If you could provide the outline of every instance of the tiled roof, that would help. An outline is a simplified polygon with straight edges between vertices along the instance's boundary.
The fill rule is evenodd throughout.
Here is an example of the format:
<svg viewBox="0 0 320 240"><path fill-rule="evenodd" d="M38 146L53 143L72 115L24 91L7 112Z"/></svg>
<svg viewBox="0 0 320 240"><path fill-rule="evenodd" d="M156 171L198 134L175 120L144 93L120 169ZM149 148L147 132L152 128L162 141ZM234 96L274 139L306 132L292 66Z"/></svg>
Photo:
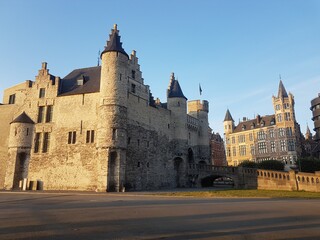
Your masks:
<svg viewBox="0 0 320 240"><path fill-rule="evenodd" d="M286 90L282 82L282 80L280 80L278 92L278 98L281 98L288 97L287 91Z"/></svg>
<svg viewBox="0 0 320 240"><path fill-rule="evenodd" d="M24 112L22 113L18 116L18 117L14 119L11 123L27 123L34 124L34 121Z"/></svg>
<svg viewBox="0 0 320 240"><path fill-rule="evenodd" d="M100 90L100 82L101 66L96 66L98 67L94 67L78 69L74 70L62 79L61 79L59 91L59 96L73 95L76 94L90 93L99 92ZM79 84L78 85L78 80L83 80L83 85Z"/></svg>
<svg viewBox="0 0 320 240"><path fill-rule="evenodd" d="M254 129L271 126L275 125L276 121L275 119L275 115L271 115L261 116L257 115L256 119L249 120L241 122L236 126L233 132L240 132L249 130Z"/></svg>

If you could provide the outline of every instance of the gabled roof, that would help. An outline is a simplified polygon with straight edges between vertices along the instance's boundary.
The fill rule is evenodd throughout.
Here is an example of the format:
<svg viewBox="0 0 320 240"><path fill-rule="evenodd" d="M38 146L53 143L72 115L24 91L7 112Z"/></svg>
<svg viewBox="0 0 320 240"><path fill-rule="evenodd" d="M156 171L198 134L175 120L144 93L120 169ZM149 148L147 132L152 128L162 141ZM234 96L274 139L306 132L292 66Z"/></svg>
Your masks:
<svg viewBox="0 0 320 240"><path fill-rule="evenodd" d="M276 124L275 115L271 115L261 116L258 115L255 119L250 120L242 122L241 122L235 127L234 132L239 132L254 129L266 127L275 125Z"/></svg>
<svg viewBox="0 0 320 240"><path fill-rule="evenodd" d="M287 91L286 90L282 82L282 80L280 80L278 92L278 98L281 98L288 97Z"/></svg>
<svg viewBox="0 0 320 240"><path fill-rule="evenodd" d="M234 123L234 121L230 113L229 109L228 108L225 116L224 121L233 121Z"/></svg>
<svg viewBox="0 0 320 240"><path fill-rule="evenodd" d="M120 52L124 54L129 58L128 54L125 51L122 46L122 41L121 43L120 38L119 31L117 30L117 26L115 23L114 28L115 29L112 29L111 33L109 36L109 40L108 40L104 50L101 54L101 57L103 53L112 51L119 52Z"/></svg>
<svg viewBox="0 0 320 240"><path fill-rule="evenodd" d="M24 112L22 113L9 124L14 123L25 123L34 124L34 121Z"/></svg>
<svg viewBox="0 0 320 240"><path fill-rule="evenodd" d="M184 95L181 88L179 83L178 80L176 80L173 73L172 73L169 85L167 96L169 98L175 98L173 97L181 98L185 98L187 101L187 99Z"/></svg>
<svg viewBox="0 0 320 240"><path fill-rule="evenodd" d="M84 68L80 69L76 69L74 70L62 79L61 79L59 91L59 96L62 96L78 94L90 93L99 92L100 90L100 82L101 68L102 67L98 66L96 67ZM79 85L77 81L81 79L83 80L83 85Z"/></svg>

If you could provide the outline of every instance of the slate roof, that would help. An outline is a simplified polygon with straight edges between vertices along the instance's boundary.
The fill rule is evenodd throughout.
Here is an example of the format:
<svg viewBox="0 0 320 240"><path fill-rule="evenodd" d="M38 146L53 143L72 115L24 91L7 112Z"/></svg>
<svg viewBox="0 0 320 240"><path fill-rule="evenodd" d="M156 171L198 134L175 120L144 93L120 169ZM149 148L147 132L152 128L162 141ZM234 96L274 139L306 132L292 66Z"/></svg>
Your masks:
<svg viewBox="0 0 320 240"><path fill-rule="evenodd" d="M114 28L115 29L112 29L111 33L109 36L109 40L108 40L104 50L101 54L101 57L104 52L116 51L114 52L120 52L124 54L129 58L128 54L125 51L122 46L122 42L120 40L119 31L117 30L117 26L115 23Z"/></svg>
<svg viewBox="0 0 320 240"><path fill-rule="evenodd" d="M179 84L178 80L173 79L172 81L171 79L171 83L168 91L168 98L178 97L179 98L185 98L187 101L187 99L184 95Z"/></svg>
<svg viewBox="0 0 320 240"><path fill-rule="evenodd" d="M228 108L225 116L224 121L233 121L234 123L234 121L230 113L229 109Z"/></svg>
<svg viewBox="0 0 320 240"><path fill-rule="evenodd" d="M276 124L275 115L272 115L260 116L259 115L254 119L242 122L239 123L235 128L233 132L239 132L254 129L265 127L272 126Z"/></svg>
<svg viewBox="0 0 320 240"><path fill-rule="evenodd" d="M24 112L22 113L18 116L18 117L14 119L11 123L27 123L34 124L34 121Z"/></svg>
<svg viewBox="0 0 320 240"><path fill-rule="evenodd" d="M280 80L278 92L278 98L281 98L288 97L287 91L286 90L282 82L282 80Z"/></svg>
<svg viewBox="0 0 320 240"><path fill-rule="evenodd" d="M62 96L78 94L90 93L99 92L100 90L100 81L101 69L100 65L95 67L91 67L87 68L77 69L74 70L66 76L60 81L59 96ZM79 79L83 79L83 85L78 85L78 80L81 80Z"/></svg>

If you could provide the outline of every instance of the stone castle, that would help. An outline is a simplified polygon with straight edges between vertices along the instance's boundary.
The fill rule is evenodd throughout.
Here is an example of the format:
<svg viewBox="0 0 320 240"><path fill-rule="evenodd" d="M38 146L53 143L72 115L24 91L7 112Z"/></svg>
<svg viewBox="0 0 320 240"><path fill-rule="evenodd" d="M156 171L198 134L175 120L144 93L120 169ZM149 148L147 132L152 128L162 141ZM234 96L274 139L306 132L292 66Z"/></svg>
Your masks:
<svg viewBox="0 0 320 240"><path fill-rule="evenodd" d="M144 82L135 51L129 56L123 48L116 24L112 30L104 50L101 54L101 66L92 67L74 70L62 79L49 73L46 62L44 62L34 81L29 80L4 91L3 104L0 105L0 188L11 189L18 188L20 179L38 180L42 181L44 190L87 190L106 191L141 190L190 186L191 178L187 171L189 163L198 163L209 164L210 160L208 115L209 107L208 101L202 100L187 101L178 82L172 72L167 92L167 103L161 103L159 99L154 100L149 87Z"/></svg>

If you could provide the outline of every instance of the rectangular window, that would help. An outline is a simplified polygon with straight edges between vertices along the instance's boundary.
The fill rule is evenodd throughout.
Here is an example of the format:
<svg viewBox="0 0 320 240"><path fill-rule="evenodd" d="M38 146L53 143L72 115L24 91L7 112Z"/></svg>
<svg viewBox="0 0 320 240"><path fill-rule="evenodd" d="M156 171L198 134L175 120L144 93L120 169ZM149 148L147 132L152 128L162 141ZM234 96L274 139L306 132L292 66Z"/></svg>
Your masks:
<svg viewBox="0 0 320 240"><path fill-rule="evenodd" d="M131 73L132 79L135 79L135 73L136 73L133 69Z"/></svg>
<svg viewBox="0 0 320 240"><path fill-rule="evenodd" d="M282 114L277 114L277 122L282 122Z"/></svg>
<svg viewBox="0 0 320 240"><path fill-rule="evenodd" d="M266 143L264 142L259 142L258 145L258 151L260 154L267 153Z"/></svg>
<svg viewBox="0 0 320 240"><path fill-rule="evenodd" d="M88 130L86 133L86 143L94 143L94 130Z"/></svg>
<svg viewBox="0 0 320 240"><path fill-rule="evenodd" d="M285 112L285 120L287 121L291 121L291 116L289 112Z"/></svg>
<svg viewBox="0 0 320 240"><path fill-rule="evenodd" d="M46 122L51 122L52 120L53 106L52 105L48 105L47 107L46 116Z"/></svg>
<svg viewBox="0 0 320 240"><path fill-rule="evenodd" d="M116 129L113 129L112 132L112 140L115 140L116 138L116 133L117 133Z"/></svg>
<svg viewBox="0 0 320 240"><path fill-rule="evenodd" d="M269 130L269 132L270 138L274 138L274 130Z"/></svg>
<svg viewBox="0 0 320 240"><path fill-rule="evenodd" d="M49 132L45 132L43 135L43 139L42 152L44 153L48 152L50 144L50 134Z"/></svg>
<svg viewBox="0 0 320 240"><path fill-rule="evenodd" d="M281 128L279 128L279 136L281 137L285 136L285 129Z"/></svg>
<svg viewBox="0 0 320 240"><path fill-rule="evenodd" d="M295 151L295 144L294 140L290 139L289 141L288 139L288 151Z"/></svg>
<svg viewBox="0 0 320 240"><path fill-rule="evenodd" d="M262 140L266 139L266 135L264 131L259 131L257 134L257 136L258 140Z"/></svg>
<svg viewBox="0 0 320 240"><path fill-rule="evenodd" d="M76 131L71 131L73 132L69 132L68 135L68 144L75 144L76 142Z"/></svg>
<svg viewBox="0 0 320 240"><path fill-rule="evenodd" d="M240 147L239 145L239 152L240 156L245 156L246 154L246 146L245 145L241 145Z"/></svg>
<svg viewBox="0 0 320 240"><path fill-rule="evenodd" d="M284 140L280 140L280 150L283 152L287 151L286 150L286 141Z"/></svg>
<svg viewBox="0 0 320 240"><path fill-rule="evenodd" d="M251 132L249 135L249 140L252 141L253 141L253 134Z"/></svg>
<svg viewBox="0 0 320 240"><path fill-rule="evenodd" d="M14 104L15 102L15 94L13 94L9 96L9 104Z"/></svg>
<svg viewBox="0 0 320 240"><path fill-rule="evenodd" d="M236 147L233 147L233 156L236 156Z"/></svg>
<svg viewBox="0 0 320 240"><path fill-rule="evenodd" d="M274 141L272 141L271 143L270 141L271 151L272 153L276 152L276 146Z"/></svg>
<svg viewBox="0 0 320 240"><path fill-rule="evenodd" d="M41 123L43 121L44 113L44 107L42 106L40 106L38 110L38 121L36 122Z"/></svg>
<svg viewBox="0 0 320 240"><path fill-rule="evenodd" d="M241 143L245 142L245 135L239 135L238 138L238 142Z"/></svg>
<svg viewBox="0 0 320 240"><path fill-rule="evenodd" d="M292 130L291 126L290 128L289 126L286 130L287 132L287 136L292 136L293 135Z"/></svg>
<svg viewBox="0 0 320 240"><path fill-rule="evenodd" d="M251 144L250 147L251 155L255 155L255 148L253 144Z"/></svg>
<svg viewBox="0 0 320 240"><path fill-rule="evenodd" d="M131 84L131 91L132 93L136 93L136 85L135 84Z"/></svg>
<svg viewBox="0 0 320 240"><path fill-rule="evenodd" d="M235 144L235 137L232 137L232 144Z"/></svg>
<svg viewBox="0 0 320 240"><path fill-rule="evenodd" d="M45 96L45 88L40 88L39 93L39 98L44 98Z"/></svg>
<svg viewBox="0 0 320 240"><path fill-rule="evenodd" d="M34 142L35 140L34 149L34 153L38 153L39 151L40 141L41 133L36 133L35 138Z"/></svg>

